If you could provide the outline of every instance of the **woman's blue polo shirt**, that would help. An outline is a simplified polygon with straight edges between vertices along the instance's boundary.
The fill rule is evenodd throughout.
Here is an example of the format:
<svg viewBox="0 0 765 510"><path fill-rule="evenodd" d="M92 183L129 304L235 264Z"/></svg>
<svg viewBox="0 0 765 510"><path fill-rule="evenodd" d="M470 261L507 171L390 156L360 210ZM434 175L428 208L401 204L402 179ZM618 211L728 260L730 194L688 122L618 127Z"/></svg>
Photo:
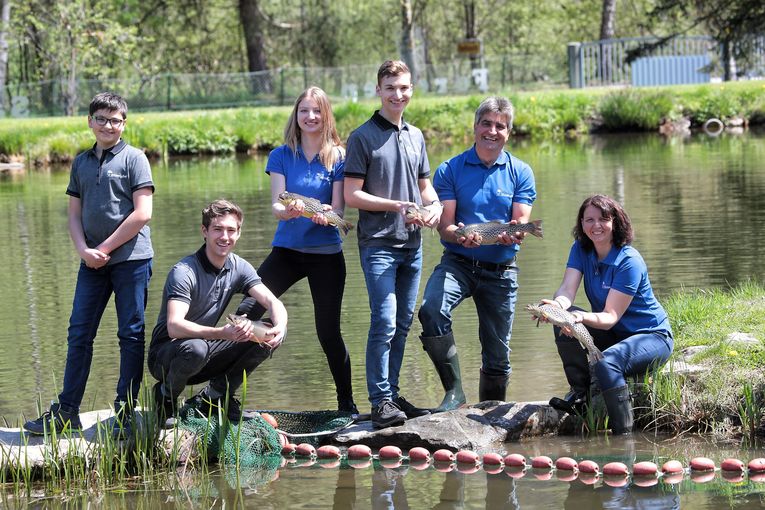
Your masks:
<svg viewBox="0 0 765 510"><path fill-rule="evenodd" d="M266 174L277 173L285 177L287 191L318 199L323 204L332 204L332 190L334 182L344 180L344 159L339 159L331 169L327 169L321 162L317 154L309 163L300 147L295 154L289 146L283 145L270 152L266 167ZM295 249L342 244L338 228L318 225L303 216L289 220L280 220L278 224L272 244L274 246Z"/></svg>
<svg viewBox="0 0 765 510"><path fill-rule="evenodd" d="M666 312L655 297L648 277L647 266L638 251L630 245L619 248L614 246L604 260L598 262L595 250L588 252L583 249L579 241L575 241L570 251L567 267L580 271L583 275L585 292L594 313L603 312L609 291L613 289L631 296L632 300L619 322L613 326L612 332L625 337L640 333L664 331L671 336L671 330Z"/></svg>

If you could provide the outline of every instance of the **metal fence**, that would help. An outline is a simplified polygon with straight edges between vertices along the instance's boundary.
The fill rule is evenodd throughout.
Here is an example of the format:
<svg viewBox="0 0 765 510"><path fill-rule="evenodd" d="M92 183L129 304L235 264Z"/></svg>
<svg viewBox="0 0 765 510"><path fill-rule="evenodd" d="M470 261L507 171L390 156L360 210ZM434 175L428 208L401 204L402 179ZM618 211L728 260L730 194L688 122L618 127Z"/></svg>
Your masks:
<svg viewBox="0 0 765 510"><path fill-rule="evenodd" d="M4 109L6 114L14 117L37 116L50 116L85 113L90 99L99 91L110 90L123 95L128 101L131 111L178 110L257 105L281 105L290 103L309 85L321 86L333 99L350 100L373 97L375 92L377 65L327 68L282 68L254 73L202 74L164 74L132 79L110 80L80 80L73 83L62 80L8 85L6 89L7 104ZM462 58L449 62L423 66L417 70L416 85L419 93L432 94L475 94L502 90L511 86L515 88L537 87L543 84L566 85L566 60L565 50L557 54L539 55L517 54L472 59Z"/></svg>
<svg viewBox="0 0 765 510"><path fill-rule="evenodd" d="M618 85L660 85L686 83L703 83L722 76L722 48L713 38L706 36L688 36L675 38L644 53L638 58L628 62L629 53L641 47L648 47L657 42L658 38L630 38L612 39L582 43L569 43L568 48L569 86L573 88ZM754 40L747 62L747 68L740 71L739 78L762 78L765 74L765 36Z"/></svg>

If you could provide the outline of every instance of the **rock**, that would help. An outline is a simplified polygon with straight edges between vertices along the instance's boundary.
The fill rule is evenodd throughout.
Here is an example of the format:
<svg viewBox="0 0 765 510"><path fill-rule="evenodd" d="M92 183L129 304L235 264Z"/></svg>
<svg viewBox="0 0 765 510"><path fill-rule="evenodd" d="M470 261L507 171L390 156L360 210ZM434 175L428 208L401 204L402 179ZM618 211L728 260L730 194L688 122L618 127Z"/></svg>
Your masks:
<svg viewBox="0 0 765 510"><path fill-rule="evenodd" d="M681 359L686 360L686 361L698 354L702 353L711 347L707 345L699 345L695 346L686 347L679 352Z"/></svg>
<svg viewBox="0 0 765 510"><path fill-rule="evenodd" d="M370 422L358 423L344 430L330 440L334 445L365 444L373 448L379 448L387 444L394 444L403 449L422 447L432 451L440 449L484 451L501 448L502 443L535 436L574 433L576 419L557 411L544 402L524 402L510 403L503 402L496 404L485 403L407 420L403 425L374 431Z"/></svg>
<svg viewBox="0 0 765 510"><path fill-rule="evenodd" d="M750 347L761 346L762 344L759 339L750 334L739 332L734 332L729 334L728 334L725 340L730 346L739 346Z"/></svg>

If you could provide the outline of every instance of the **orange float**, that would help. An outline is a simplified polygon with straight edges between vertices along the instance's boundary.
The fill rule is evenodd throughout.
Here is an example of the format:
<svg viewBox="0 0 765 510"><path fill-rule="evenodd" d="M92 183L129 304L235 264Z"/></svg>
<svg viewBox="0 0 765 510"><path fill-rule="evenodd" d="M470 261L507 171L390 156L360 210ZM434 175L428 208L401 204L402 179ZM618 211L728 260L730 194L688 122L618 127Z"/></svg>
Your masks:
<svg viewBox="0 0 765 510"><path fill-rule="evenodd" d="M669 474L684 473L684 468L681 462L676 460L669 460L663 464L661 469L662 473Z"/></svg>
<svg viewBox="0 0 765 510"><path fill-rule="evenodd" d="M265 421L274 428L278 428L278 423L274 416L268 413L263 412L265 413L260 413L260 415L264 420Z"/></svg>

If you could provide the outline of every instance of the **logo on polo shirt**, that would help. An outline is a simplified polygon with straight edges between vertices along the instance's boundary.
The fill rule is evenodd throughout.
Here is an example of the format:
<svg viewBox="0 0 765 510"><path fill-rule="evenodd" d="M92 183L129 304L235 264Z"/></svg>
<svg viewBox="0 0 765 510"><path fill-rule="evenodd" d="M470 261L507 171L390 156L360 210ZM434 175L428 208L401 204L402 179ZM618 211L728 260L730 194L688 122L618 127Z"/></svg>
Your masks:
<svg viewBox="0 0 765 510"><path fill-rule="evenodd" d="M508 192L501 189L497 189L495 192L496 195L502 197L507 197L512 198L513 194Z"/></svg>
<svg viewBox="0 0 765 510"><path fill-rule="evenodd" d="M107 177L112 178L112 177L117 178L123 178L123 179L128 177L127 171L119 172L114 171L110 170L107 170L106 175Z"/></svg>

